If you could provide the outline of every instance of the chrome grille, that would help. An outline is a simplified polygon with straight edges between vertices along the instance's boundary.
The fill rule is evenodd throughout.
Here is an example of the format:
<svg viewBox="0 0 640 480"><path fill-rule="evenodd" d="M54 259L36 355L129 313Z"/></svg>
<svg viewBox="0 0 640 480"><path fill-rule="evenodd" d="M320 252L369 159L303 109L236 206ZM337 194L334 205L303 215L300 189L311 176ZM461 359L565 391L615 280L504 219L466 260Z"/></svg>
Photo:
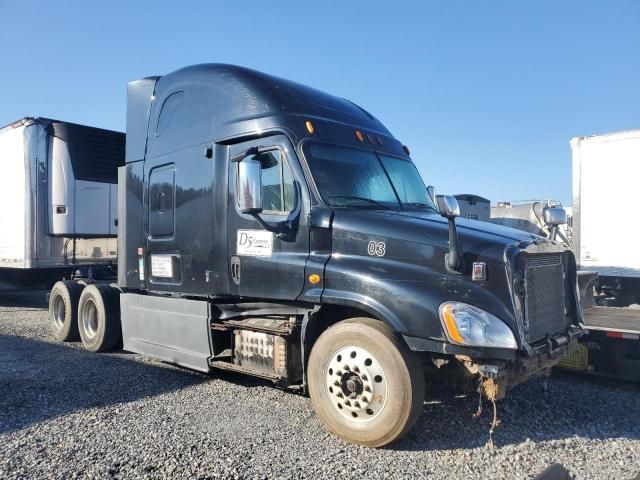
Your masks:
<svg viewBox="0 0 640 480"><path fill-rule="evenodd" d="M539 255L526 255L525 260L524 282L525 288L525 324L528 342L534 342L543 338L548 334L556 333L566 327L564 291L565 293L564 268L561 254L541 254Z"/></svg>

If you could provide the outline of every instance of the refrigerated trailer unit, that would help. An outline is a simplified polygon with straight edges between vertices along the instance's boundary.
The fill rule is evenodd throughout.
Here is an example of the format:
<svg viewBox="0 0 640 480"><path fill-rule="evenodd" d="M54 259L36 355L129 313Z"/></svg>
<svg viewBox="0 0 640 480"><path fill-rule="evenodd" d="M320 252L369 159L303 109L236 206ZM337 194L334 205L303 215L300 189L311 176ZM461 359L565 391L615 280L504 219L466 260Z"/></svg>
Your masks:
<svg viewBox="0 0 640 480"><path fill-rule="evenodd" d="M596 295L591 305L584 305L585 325L589 333L585 352L588 356L586 364L595 371L609 375L640 381L640 249L637 242L640 237L640 224L638 220L637 191L640 178L640 129L574 138L570 141L573 158L573 247L577 257L580 270L597 274L595 285Z"/></svg>
<svg viewBox="0 0 640 480"><path fill-rule="evenodd" d="M117 207L117 168L124 164L124 134L45 118L24 118L0 129L0 163L2 170L0 177L0 285L5 288L27 286L48 285L79 268L86 269L111 265L116 263L117 237L116 213Z"/></svg>

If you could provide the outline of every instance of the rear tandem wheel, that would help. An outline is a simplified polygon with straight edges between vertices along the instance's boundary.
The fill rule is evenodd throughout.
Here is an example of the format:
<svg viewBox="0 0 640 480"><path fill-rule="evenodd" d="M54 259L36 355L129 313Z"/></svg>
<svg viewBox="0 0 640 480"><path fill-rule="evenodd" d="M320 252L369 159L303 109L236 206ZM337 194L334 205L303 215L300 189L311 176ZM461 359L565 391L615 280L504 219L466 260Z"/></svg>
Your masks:
<svg viewBox="0 0 640 480"><path fill-rule="evenodd" d="M89 284L83 291L78 306L78 328L82 342L85 348L93 353L112 349L119 343L121 333L119 297L120 291L106 284Z"/></svg>
<svg viewBox="0 0 640 480"><path fill-rule="evenodd" d="M54 285L50 292L49 305L49 319L50 327L53 337L59 341L65 342L78 340L79 336L77 321L77 309L80 296L84 286L72 281L58 281Z"/></svg>

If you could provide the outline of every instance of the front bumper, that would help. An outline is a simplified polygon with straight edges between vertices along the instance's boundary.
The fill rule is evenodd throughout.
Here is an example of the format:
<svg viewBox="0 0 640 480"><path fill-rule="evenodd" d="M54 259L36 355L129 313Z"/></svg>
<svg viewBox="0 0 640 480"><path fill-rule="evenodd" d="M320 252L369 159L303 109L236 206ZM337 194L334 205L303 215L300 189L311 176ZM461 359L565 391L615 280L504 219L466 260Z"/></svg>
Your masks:
<svg viewBox="0 0 640 480"><path fill-rule="evenodd" d="M465 375L481 379L485 388L490 384L493 393L487 396L497 399L502 398L508 389L535 376L546 374L576 347L579 337L585 333L581 327L572 326L568 331L548 336L545 340L532 345L528 351L487 348L464 347L445 343L405 336L404 338L411 350L418 352L435 354L439 357L445 356L449 358L453 357L464 369Z"/></svg>
<svg viewBox="0 0 640 480"><path fill-rule="evenodd" d="M441 341L405 335L402 336L408 346L412 351L445 355L463 355L473 358L499 359L504 360L515 360L521 356L532 357L542 354L546 354L553 357L558 356L563 356L562 351L562 347L572 342L586 333L581 326L572 325L568 330L553 335L549 335L546 339L530 346L525 350L518 350L486 347L464 346L452 344L445 341Z"/></svg>

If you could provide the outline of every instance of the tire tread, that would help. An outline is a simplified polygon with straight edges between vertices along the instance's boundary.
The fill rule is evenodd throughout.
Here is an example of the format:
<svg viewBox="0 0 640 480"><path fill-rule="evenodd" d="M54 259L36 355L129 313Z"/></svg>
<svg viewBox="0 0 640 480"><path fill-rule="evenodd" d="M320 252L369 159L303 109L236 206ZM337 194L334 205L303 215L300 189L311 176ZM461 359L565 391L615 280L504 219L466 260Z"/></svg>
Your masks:
<svg viewBox="0 0 640 480"><path fill-rule="evenodd" d="M315 409L330 431L347 442L359 444L370 447L382 447L397 440L403 436L414 426L423 410L425 391L425 383L423 370L415 355L410 351L404 342L387 324L375 319L363 317L359 317L341 321L330 327L322 333L314 345L311 352L308 369L309 375L309 387ZM395 428L384 433L379 431L379 427L373 427L370 432L359 432L355 435L341 424L334 421L331 414L325 414L326 405L322 404L321 393L316 394L317 398L314 398L313 392L324 388L324 375L318 372L318 365L323 362L319 359L314 359L314 350L318 345L323 351L315 351L317 355L328 354L327 347L339 339L342 330L347 329L349 335L356 333L351 329L347 328L351 325L365 327L364 338L369 338L366 334L367 329L375 330L383 336L384 340L388 341L399 355L408 375L402 383L410 382L410 392L404 392L405 404L409 407L408 411L400 411L399 429ZM319 381L319 385L314 384Z"/></svg>

